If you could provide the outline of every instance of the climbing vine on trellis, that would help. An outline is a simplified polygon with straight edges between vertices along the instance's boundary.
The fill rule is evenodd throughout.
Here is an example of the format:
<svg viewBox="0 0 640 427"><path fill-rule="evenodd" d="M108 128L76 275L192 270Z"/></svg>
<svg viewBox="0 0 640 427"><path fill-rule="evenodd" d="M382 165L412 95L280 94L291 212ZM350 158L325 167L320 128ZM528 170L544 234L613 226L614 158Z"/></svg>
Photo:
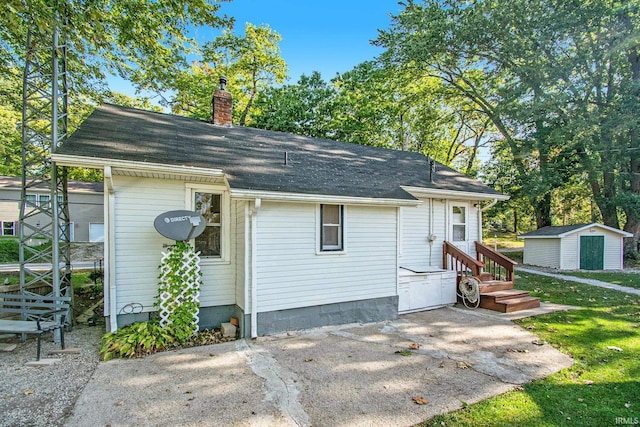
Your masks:
<svg viewBox="0 0 640 427"><path fill-rule="evenodd" d="M170 247L163 254L160 266L158 293L156 300L156 306L158 307L161 326L171 329L178 341L185 341L198 331L199 311L200 304L199 299L200 289L202 281L201 276L199 253L195 252L193 247L188 242L178 242Z"/></svg>

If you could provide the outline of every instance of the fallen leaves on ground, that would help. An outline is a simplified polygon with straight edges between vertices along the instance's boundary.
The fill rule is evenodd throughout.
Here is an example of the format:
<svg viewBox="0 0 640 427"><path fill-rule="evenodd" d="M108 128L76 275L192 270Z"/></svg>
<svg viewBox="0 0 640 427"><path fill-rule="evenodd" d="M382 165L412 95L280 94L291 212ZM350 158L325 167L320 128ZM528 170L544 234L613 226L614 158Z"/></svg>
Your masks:
<svg viewBox="0 0 640 427"><path fill-rule="evenodd" d="M425 399L421 396L416 396L411 399L417 404L420 405L424 405L429 403L429 401Z"/></svg>
<svg viewBox="0 0 640 427"><path fill-rule="evenodd" d="M471 367L472 365L464 361L461 361L457 362L457 367L460 369L467 369Z"/></svg>

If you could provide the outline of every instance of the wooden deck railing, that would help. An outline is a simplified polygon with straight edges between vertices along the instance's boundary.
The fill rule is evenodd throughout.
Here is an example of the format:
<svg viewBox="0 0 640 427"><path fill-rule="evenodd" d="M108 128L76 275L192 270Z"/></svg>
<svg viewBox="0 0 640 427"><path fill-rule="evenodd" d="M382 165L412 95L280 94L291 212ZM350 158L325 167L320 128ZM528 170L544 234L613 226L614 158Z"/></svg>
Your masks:
<svg viewBox="0 0 640 427"><path fill-rule="evenodd" d="M505 256L476 241L475 243L475 247L478 260L483 264L484 270L486 272L492 274L495 280L513 281L514 277L514 267L518 263Z"/></svg>
<svg viewBox="0 0 640 427"><path fill-rule="evenodd" d="M443 247L443 268L446 270L455 270L458 276L469 275L479 277L483 270L484 264L465 253L450 243L445 241Z"/></svg>

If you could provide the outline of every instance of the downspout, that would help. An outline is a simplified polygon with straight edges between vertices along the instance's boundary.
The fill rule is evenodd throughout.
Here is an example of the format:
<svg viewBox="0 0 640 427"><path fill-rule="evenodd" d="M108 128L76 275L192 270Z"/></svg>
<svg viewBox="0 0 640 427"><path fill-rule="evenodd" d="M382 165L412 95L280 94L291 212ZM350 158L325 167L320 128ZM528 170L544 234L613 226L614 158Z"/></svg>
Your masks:
<svg viewBox="0 0 640 427"><path fill-rule="evenodd" d="M243 308L246 312L251 310L250 305L250 295L251 261L250 261L252 252L251 251L251 219L250 203L248 201L245 203L244 222L244 301ZM242 337L246 336L247 326L246 322L243 320L242 333ZM244 319L246 319L245 315Z"/></svg>
<svg viewBox="0 0 640 427"><path fill-rule="evenodd" d="M105 166L104 171L104 176L107 192L105 195L105 210L104 214L107 221L105 221L106 228L104 246L105 244L105 281L108 285L108 310L110 325L110 332L114 332L118 330L117 317L117 303L115 273L115 190L113 181L112 170L110 166Z"/></svg>
<svg viewBox="0 0 640 427"><path fill-rule="evenodd" d="M258 335L257 330L257 281L257 214L261 205L261 199L256 197L251 214L251 338L257 338Z"/></svg>
<svg viewBox="0 0 640 427"><path fill-rule="evenodd" d="M478 217L478 242L483 243L482 240L482 213L494 206L498 201L497 197L496 199L493 199L491 203L484 207L483 207L479 210ZM479 201L478 205L480 206L481 204Z"/></svg>
<svg viewBox="0 0 640 427"><path fill-rule="evenodd" d="M433 202L433 198L429 198L429 230L428 237L429 243L428 241L429 247L429 266L433 266L432 256L432 252L434 241L435 241L435 237L433 233L434 223L433 214L434 216Z"/></svg>

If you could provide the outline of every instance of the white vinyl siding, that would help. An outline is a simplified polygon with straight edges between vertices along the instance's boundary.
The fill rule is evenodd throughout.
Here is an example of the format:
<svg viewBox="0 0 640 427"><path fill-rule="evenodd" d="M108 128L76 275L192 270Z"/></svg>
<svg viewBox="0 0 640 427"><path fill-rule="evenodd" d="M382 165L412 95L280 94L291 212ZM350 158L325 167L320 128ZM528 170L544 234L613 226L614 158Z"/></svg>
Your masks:
<svg viewBox="0 0 640 427"><path fill-rule="evenodd" d="M553 239L525 239L524 256L523 263L528 264L556 268L560 268L560 263L561 243L559 238Z"/></svg>
<svg viewBox="0 0 640 427"><path fill-rule="evenodd" d="M396 294L396 254L397 208L390 207L344 206L346 219L344 240L348 245L347 251L337 256L325 256L317 254L316 231L318 225L315 204L271 203L263 201L257 220L257 257L258 311L262 312L392 296Z"/></svg>
<svg viewBox="0 0 640 427"><path fill-rule="evenodd" d="M154 299L157 293L158 269L164 249L162 245L174 243L156 232L152 222L159 215L167 211L192 208L185 205L188 189L183 181L178 181L114 176L115 196L115 235L117 310L118 314L125 305L132 303L142 304L145 312L154 310ZM203 284L200 294L201 307L235 303L235 266L233 262L213 265L202 262Z"/></svg>
<svg viewBox="0 0 640 427"><path fill-rule="evenodd" d="M560 241L560 247L557 253L555 251L549 256L559 256L557 263L552 267L563 269L579 269L579 238L578 234L571 234L559 239L553 239Z"/></svg>
<svg viewBox="0 0 640 427"><path fill-rule="evenodd" d="M402 244L400 262L400 266L416 269L420 269L429 265L429 244L428 240L429 234L429 204L427 200L425 203L414 207L403 207L400 209L402 218L401 222ZM437 256L434 260L438 261L441 257Z"/></svg>
<svg viewBox="0 0 640 427"><path fill-rule="evenodd" d="M245 217L245 206L249 203L245 201L231 201L231 220L234 224L231 229L235 231L232 236L232 240L235 244L235 255L233 258L236 262L235 295L236 304L244 311L248 313L248 301L245 303L245 265L244 261L246 249L245 242L245 222L248 218ZM250 228L248 234L250 237Z"/></svg>

